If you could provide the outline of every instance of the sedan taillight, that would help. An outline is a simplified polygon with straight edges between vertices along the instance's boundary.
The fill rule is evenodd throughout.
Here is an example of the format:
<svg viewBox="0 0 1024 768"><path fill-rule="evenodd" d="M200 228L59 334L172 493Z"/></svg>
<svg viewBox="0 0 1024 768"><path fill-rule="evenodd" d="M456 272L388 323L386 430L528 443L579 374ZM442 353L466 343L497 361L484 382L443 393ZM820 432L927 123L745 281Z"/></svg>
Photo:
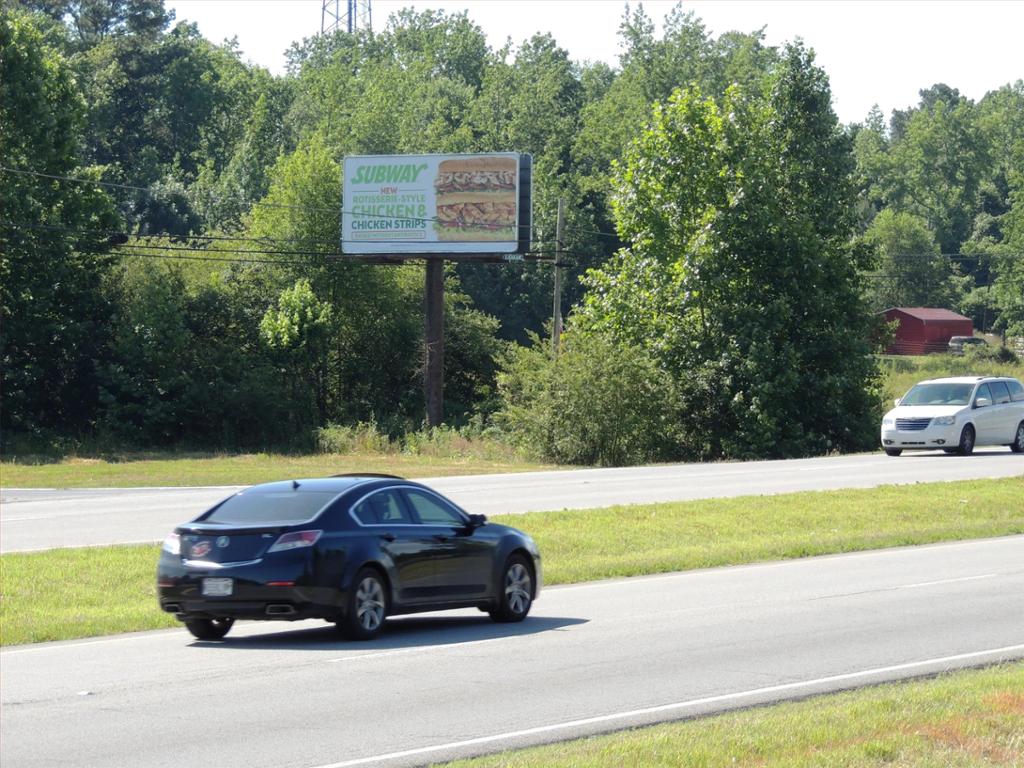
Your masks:
<svg viewBox="0 0 1024 768"><path fill-rule="evenodd" d="M322 534L322 530L308 530L288 533L281 535L275 543L268 549L268 553L283 551L312 546L319 539Z"/></svg>
<svg viewBox="0 0 1024 768"><path fill-rule="evenodd" d="M162 550L172 555L180 555L181 549L180 535L176 532L172 532L164 539L162 546Z"/></svg>

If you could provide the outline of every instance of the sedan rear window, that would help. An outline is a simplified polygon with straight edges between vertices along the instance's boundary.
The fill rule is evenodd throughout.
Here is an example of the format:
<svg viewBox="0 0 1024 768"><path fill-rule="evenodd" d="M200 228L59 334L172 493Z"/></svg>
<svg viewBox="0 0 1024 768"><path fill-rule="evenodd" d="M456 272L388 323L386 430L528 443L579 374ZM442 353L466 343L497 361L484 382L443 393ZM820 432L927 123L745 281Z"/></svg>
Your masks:
<svg viewBox="0 0 1024 768"><path fill-rule="evenodd" d="M338 493L294 490L257 493L241 493L229 498L208 516L204 521L242 525L279 524L296 524L310 520L339 494Z"/></svg>
<svg viewBox="0 0 1024 768"><path fill-rule="evenodd" d="M900 406L949 405L968 405L974 385L969 383L932 383L930 384L919 384L913 387L900 402Z"/></svg>

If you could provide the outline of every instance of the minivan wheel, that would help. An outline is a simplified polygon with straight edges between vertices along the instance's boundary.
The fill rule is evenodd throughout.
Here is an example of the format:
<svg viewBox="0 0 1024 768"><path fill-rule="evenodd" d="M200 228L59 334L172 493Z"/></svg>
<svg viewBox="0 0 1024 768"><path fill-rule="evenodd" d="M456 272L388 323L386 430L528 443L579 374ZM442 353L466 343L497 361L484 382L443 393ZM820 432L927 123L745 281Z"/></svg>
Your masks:
<svg viewBox="0 0 1024 768"><path fill-rule="evenodd" d="M1009 446L1014 453L1024 453L1024 421L1022 421L1017 428L1014 442Z"/></svg>
<svg viewBox="0 0 1024 768"><path fill-rule="evenodd" d="M885 448L884 450L887 456L893 457L897 457L901 455L903 451L897 448Z"/></svg>
<svg viewBox="0 0 1024 768"><path fill-rule="evenodd" d="M957 449L957 453L962 456L970 455L973 451L975 446L975 432L973 426L969 424L963 428Z"/></svg>
<svg viewBox="0 0 1024 768"><path fill-rule="evenodd" d="M228 618L221 618L217 619L186 619L184 623L189 632L198 639L203 640L218 640L223 638L229 631L234 623L234 619Z"/></svg>
<svg viewBox="0 0 1024 768"><path fill-rule="evenodd" d="M348 600L347 610L343 619L338 622L339 629L348 637L355 640L371 640L380 633L386 616L387 604L385 584L379 572L372 568L363 568L357 575Z"/></svg>
<svg viewBox="0 0 1024 768"><path fill-rule="evenodd" d="M531 607L533 594L532 575L528 563L522 555L517 554L511 556L505 564L499 590L497 607L488 613L493 620L500 623L518 622L525 619Z"/></svg>

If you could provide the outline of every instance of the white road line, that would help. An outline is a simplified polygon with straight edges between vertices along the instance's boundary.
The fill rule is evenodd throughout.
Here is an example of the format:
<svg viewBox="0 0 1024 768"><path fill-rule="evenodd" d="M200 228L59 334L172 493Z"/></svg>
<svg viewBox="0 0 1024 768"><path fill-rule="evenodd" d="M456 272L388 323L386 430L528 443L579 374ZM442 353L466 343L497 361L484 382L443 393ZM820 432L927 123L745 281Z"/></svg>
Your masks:
<svg viewBox="0 0 1024 768"><path fill-rule="evenodd" d="M797 690L830 683L856 680L870 676L916 669L933 665L964 661L1001 654L1024 653L1024 645L1016 645L983 651L931 659L810 680L767 687L604 715L459 741L321 765L313 768L346 768L480 745L523 737L555 732L585 726L618 721L637 717L738 700L752 697Z"/></svg>
<svg viewBox="0 0 1024 768"><path fill-rule="evenodd" d="M999 574L991 573L980 575L949 579L905 585L898 588L903 589L910 589L961 582L985 579L994 578Z"/></svg>

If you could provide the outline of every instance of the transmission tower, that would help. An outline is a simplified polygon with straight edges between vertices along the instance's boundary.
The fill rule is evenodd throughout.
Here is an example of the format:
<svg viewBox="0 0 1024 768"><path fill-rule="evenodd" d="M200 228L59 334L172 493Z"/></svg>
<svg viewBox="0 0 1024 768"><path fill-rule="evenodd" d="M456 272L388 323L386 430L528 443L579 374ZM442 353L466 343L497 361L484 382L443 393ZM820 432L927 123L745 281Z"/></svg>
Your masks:
<svg viewBox="0 0 1024 768"><path fill-rule="evenodd" d="M371 30L371 0L323 0L321 33L326 33L341 29L345 30L349 33L364 29Z"/></svg>

